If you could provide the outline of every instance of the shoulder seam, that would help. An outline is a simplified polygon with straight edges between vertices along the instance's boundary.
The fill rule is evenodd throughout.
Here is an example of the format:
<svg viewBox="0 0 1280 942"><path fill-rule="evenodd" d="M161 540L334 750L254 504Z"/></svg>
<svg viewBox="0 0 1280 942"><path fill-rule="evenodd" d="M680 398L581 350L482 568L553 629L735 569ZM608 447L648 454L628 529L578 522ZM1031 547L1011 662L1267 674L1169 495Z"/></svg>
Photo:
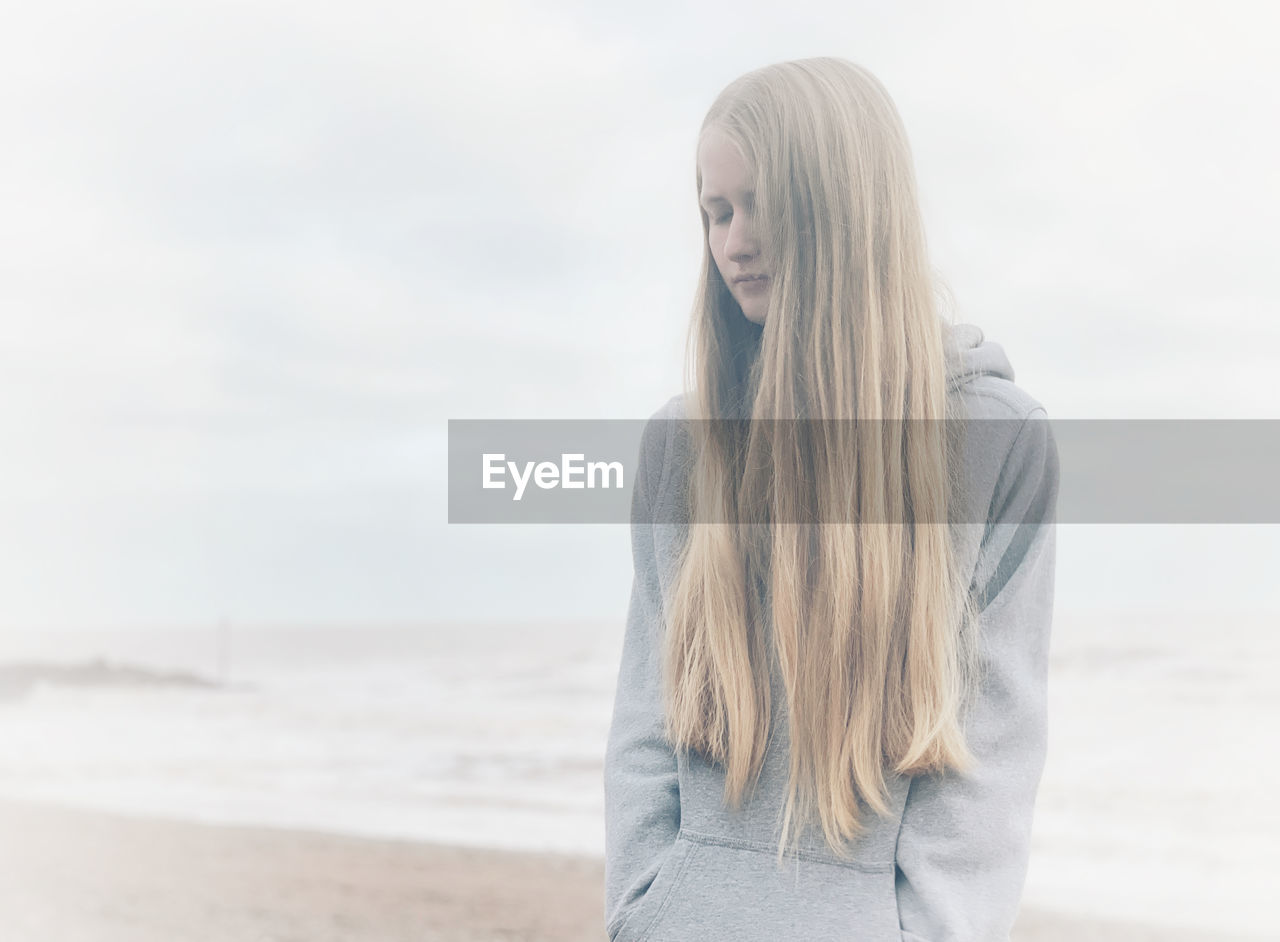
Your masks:
<svg viewBox="0 0 1280 942"><path fill-rule="evenodd" d="M657 507L657 501L665 490L670 462L671 436L670 423L674 420L669 417L662 420L664 425L664 442L662 464L658 477L657 492L652 498L651 507Z"/></svg>
<svg viewBox="0 0 1280 942"><path fill-rule="evenodd" d="M651 507L655 507L667 484L670 462L672 434L671 429L671 423L676 420L671 416L674 410L673 404L683 399L683 394L677 394L668 399L658 410L657 415L663 424L663 433L664 442L662 464L657 477L657 493L651 496Z"/></svg>
<svg viewBox="0 0 1280 942"><path fill-rule="evenodd" d="M1048 412L1042 404L1034 401L1030 395L1023 390L1023 395L1027 398L1021 400L1017 397L989 389L974 388L966 390L969 394L986 397L1000 402L1012 408L1019 413L1024 421L1037 410ZM1031 399L1034 404L1023 414L1022 411L1027 399Z"/></svg>

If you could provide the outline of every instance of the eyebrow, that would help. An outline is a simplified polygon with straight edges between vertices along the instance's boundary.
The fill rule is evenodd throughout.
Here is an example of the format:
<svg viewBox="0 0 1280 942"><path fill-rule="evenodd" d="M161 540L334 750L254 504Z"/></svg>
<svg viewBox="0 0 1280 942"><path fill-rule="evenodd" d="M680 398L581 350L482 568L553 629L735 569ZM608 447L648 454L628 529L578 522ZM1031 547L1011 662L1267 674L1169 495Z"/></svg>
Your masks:
<svg viewBox="0 0 1280 942"><path fill-rule="evenodd" d="M717 195L707 195L704 193L700 199L700 203L704 205L716 204L717 203L727 204L729 200L723 196ZM755 194L754 190L745 190L743 196L749 201L754 199Z"/></svg>

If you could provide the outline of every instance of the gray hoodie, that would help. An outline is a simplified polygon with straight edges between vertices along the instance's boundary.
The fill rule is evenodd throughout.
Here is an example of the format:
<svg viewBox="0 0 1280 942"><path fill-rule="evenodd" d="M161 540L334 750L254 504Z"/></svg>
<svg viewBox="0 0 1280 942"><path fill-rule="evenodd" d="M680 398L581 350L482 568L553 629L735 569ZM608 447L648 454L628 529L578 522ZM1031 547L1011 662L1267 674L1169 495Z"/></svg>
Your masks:
<svg viewBox="0 0 1280 942"><path fill-rule="evenodd" d="M901 776L886 769L892 814L880 818L865 803L859 806L871 828L857 841L855 858L843 861L827 850L815 825L804 831L800 853L789 853L783 870L775 860L789 767L784 689L773 675L773 727L759 784L737 811L724 808L722 767L672 749L663 734L659 660L663 605L688 524L681 516L689 463L688 439L677 421L686 415L682 396L673 397L646 423L633 495L632 549L635 572L604 764L606 930L611 942L934 942L1007 940L1017 913L1027 867L1034 805L1047 751L1047 672L1054 578L1058 456L1049 422L1043 407L1013 382L1013 371L1001 347L968 324L947 327L949 387L973 418L1007 420L977 423L964 448L976 510L951 529L979 602L983 682L964 728L978 765L972 774Z"/></svg>

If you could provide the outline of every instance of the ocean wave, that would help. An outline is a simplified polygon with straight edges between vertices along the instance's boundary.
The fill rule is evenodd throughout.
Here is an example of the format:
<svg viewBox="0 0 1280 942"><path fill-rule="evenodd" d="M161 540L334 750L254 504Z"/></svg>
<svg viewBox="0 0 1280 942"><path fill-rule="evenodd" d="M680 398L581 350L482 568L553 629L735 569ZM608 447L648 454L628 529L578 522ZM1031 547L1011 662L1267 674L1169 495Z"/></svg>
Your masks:
<svg viewBox="0 0 1280 942"><path fill-rule="evenodd" d="M10 702L24 699L35 686L42 683L73 686L122 686L126 687L167 686L210 688L223 688L224 684L194 673L178 671L165 671L124 664L114 664L99 658L84 663L68 664L37 663L31 662L0 664L0 702Z"/></svg>

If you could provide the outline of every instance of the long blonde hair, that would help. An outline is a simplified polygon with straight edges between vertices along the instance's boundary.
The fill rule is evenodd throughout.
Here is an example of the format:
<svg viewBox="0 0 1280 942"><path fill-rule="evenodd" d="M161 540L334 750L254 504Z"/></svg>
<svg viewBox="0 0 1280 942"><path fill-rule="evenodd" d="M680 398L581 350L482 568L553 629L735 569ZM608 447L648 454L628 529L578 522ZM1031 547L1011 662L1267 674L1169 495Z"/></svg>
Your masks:
<svg viewBox="0 0 1280 942"><path fill-rule="evenodd" d="M945 431L961 416L948 395L943 332L917 199L911 156L901 119L880 81L858 65L832 57L772 64L736 79L718 96L703 123L734 141L755 178L755 218L769 247L770 299L762 327L748 321L724 284L708 248L709 218L704 210L702 279L691 317L686 382L693 455L688 491L690 524L668 605L663 660L667 737L679 748L698 752L725 767L725 803L736 808L762 769L770 724L770 644L786 689L790 739L790 771L778 856L779 865L798 827L816 814L828 846L841 857L866 826L858 802L888 815L886 766L903 775L973 767L961 727L976 675L975 609L946 524L958 472L956 443Z"/></svg>

